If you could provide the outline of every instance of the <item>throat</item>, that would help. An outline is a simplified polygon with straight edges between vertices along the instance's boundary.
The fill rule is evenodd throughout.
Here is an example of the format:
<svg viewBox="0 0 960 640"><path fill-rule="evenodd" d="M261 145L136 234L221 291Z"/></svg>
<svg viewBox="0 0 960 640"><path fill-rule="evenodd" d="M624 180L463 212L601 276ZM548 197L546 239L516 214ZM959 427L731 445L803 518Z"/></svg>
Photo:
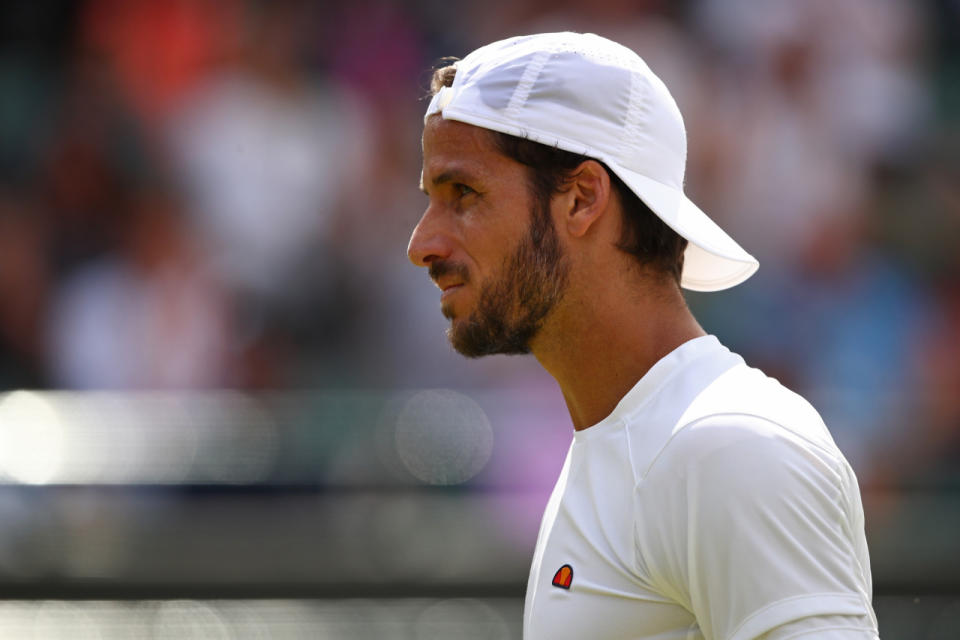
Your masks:
<svg viewBox="0 0 960 640"><path fill-rule="evenodd" d="M610 415L620 401L657 362L685 342L706 334L684 307L684 312L669 320L648 315L629 316L615 322L601 314L594 314L590 321L566 323L577 326L545 326L533 343L533 352L543 368L556 379L561 389L575 430L590 428ZM586 318L588 313L575 317Z"/></svg>

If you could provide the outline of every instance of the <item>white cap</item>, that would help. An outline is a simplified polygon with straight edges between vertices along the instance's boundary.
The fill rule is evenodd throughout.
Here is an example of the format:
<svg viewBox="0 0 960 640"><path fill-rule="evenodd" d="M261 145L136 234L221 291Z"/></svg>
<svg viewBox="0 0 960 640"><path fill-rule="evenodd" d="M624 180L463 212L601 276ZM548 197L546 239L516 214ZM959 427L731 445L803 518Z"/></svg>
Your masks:
<svg viewBox="0 0 960 640"><path fill-rule="evenodd" d="M681 283L684 288L699 291L717 291L737 285L753 275L759 264L683 193L686 158L686 133L681 114L667 88L638 55L621 45L597 35L566 32L513 37L481 47L456 63L457 72L452 86L442 88L430 103L425 118L440 112L442 117L509 134L602 161L667 225L688 240Z"/></svg>

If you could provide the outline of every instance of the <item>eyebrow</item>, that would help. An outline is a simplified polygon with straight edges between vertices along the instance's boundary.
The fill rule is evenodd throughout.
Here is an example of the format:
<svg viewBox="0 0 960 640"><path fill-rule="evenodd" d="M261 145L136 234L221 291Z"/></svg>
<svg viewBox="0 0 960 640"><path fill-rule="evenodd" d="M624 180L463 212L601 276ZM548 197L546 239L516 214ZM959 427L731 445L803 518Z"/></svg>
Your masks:
<svg viewBox="0 0 960 640"><path fill-rule="evenodd" d="M435 186L451 182L470 182L475 180L474 176L464 170L458 169L452 169L443 172L433 178L432 185ZM423 176L421 172L420 189L426 194L428 194L423 182Z"/></svg>

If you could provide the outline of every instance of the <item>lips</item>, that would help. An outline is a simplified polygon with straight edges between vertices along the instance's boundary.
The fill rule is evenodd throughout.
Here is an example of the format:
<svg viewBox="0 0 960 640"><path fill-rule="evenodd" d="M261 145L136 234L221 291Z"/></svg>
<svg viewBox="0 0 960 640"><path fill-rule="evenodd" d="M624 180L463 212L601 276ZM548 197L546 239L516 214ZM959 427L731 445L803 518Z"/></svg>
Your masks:
<svg viewBox="0 0 960 640"><path fill-rule="evenodd" d="M468 272L466 267L461 264L448 261L435 261L430 263L429 270L429 276L442 291L446 291L449 287L463 284L467 282L468 278Z"/></svg>
<svg viewBox="0 0 960 640"><path fill-rule="evenodd" d="M445 285L442 288L441 301L445 300L448 297L463 287L462 283L459 284Z"/></svg>

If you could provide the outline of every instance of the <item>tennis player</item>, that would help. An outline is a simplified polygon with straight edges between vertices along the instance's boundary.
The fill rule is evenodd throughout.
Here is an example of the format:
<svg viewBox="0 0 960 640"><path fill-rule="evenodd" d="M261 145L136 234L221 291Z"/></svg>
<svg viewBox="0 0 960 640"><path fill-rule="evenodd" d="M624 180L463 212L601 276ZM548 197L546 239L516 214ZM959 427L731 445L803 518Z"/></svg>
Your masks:
<svg viewBox="0 0 960 640"><path fill-rule="evenodd" d="M862 509L856 477L813 407L706 334L686 307L680 288L715 292L741 283L756 271L758 262L683 194L687 138L679 110L665 86L633 51L593 34L556 33L517 37L484 46L453 65L436 71L424 128L422 186L430 201L410 240L408 254L437 284L453 347L467 357L531 352L560 385L575 429L572 445L543 519L530 574L524 613L524 637L529 640L878 638Z"/></svg>

